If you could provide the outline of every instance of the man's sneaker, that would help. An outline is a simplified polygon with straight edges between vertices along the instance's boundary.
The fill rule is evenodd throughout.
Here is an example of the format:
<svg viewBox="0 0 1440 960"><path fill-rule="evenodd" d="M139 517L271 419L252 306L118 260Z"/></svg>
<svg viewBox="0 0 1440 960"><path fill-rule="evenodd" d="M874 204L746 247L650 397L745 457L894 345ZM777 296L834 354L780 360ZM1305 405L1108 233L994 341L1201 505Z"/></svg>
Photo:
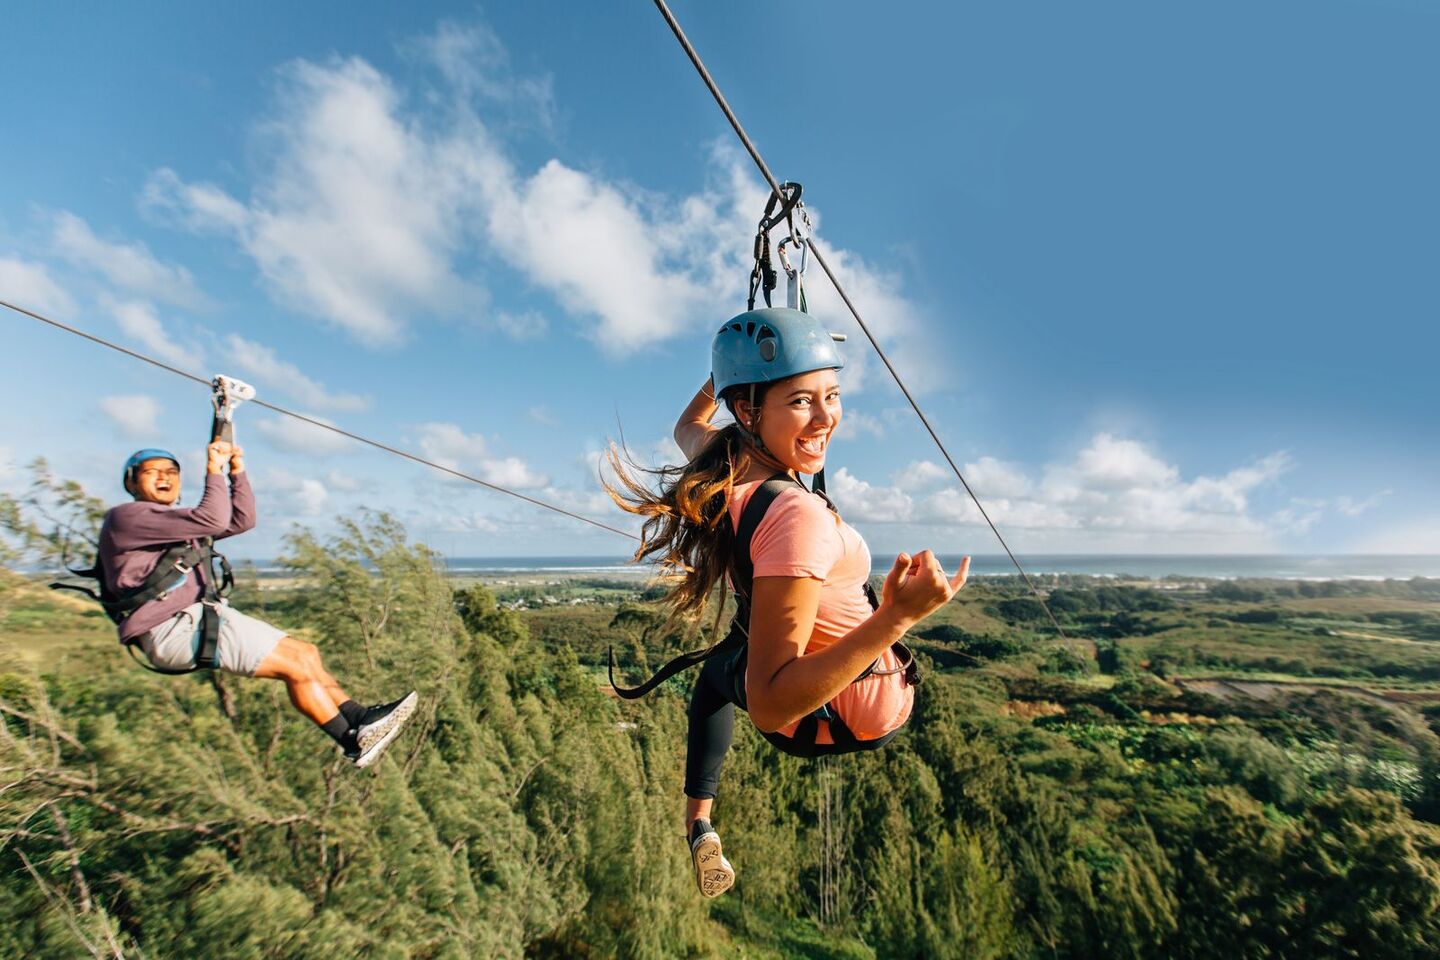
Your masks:
<svg viewBox="0 0 1440 960"><path fill-rule="evenodd" d="M386 704L369 707L355 728L356 742L360 755L364 755L388 735L399 730L412 714L418 701L418 695L413 690L400 699Z"/></svg>
<svg viewBox="0 0 1440 960"><path fill-rule="evenodd" d="M734 885L735 873L729 861L724 857L719 837L707 819L701 818L692 823L690 838L690 848L698 887L705 898L715 898L728 890Z"/></svg>
<svg viewBox="0 0 1440 960"><path fill-rule="evenodd" d="M356 742L349 748L345 750L344 757L352 762L359 768L364 768L374 763L400 732L404 722L394 724L389 731L376 740L366 749L361 749Z"/></svg>

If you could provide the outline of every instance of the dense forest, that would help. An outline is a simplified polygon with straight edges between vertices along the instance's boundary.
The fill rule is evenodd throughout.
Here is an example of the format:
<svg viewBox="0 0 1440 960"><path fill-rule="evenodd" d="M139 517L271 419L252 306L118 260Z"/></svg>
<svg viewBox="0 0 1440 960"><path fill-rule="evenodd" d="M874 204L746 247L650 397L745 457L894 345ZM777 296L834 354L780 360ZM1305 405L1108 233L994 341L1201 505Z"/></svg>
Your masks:
<svg viewBox="0 0 1440 960"><path fill-rule="evenodd" d="M384 515L344 519L332 540L302 530L290 537L281 585L245 576L231 602L320 645L330 670L362 698L418 688L423 709L376 769L356 772L287 702L279 684L220 676L154 677L129 663L99 610L17 572L0 572L0 957L961 957L965 958L1436 957L1440 925L1440 584L1116 583L1053 577L1045 585L1068 636L1055 636L1032 600L1005 578L974 584L913 638L927 668L911 727L885 751L816 762L779 756L742 721L715 814L739 880L729 895L707 903L695 891L680 821L685 677L637 704L608 697L602 664L612 644L631 677L700 637L666 632L653 589L577 581L559 588L600 602L529 604L447 577L437 557ZM34 497L0 500L10 566L77 558L101 505L41 472Z"/></svg>

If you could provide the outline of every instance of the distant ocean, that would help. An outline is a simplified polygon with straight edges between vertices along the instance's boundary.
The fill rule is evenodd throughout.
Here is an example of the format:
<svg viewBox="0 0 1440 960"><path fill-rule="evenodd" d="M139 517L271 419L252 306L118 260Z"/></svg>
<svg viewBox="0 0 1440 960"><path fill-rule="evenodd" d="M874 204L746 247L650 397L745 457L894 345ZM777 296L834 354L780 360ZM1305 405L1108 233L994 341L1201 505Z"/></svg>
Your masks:
<svg viewBox="0 0 1440 960"><path fill-rule="evenodd" d="M1440 577L1440 555L1123 555L1033 554L1019 557L1030 574L1075 574L1156 579L1168 577L1222 578L1327 579L1406 579L1414 577ZM648 572L619 557L536 556L532 557L447 557L447 568L454 574L546 573L591 574L599 576L637 576ZM1015 569L1006 556L977 554L972 560L972 576L1013 575ZM890 557L876 553L877 574L889 568ZM960 556L941 556L947 570L955 570Z"/></svg>

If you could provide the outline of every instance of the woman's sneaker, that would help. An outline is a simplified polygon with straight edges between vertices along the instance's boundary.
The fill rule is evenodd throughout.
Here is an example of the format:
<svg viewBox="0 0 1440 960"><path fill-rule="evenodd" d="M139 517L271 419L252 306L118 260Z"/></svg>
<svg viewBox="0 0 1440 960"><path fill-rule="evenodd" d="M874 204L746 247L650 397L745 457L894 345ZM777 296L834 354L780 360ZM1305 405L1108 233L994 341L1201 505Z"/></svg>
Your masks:
<svg viewBox="0 0 1440 960"><path fill-rule="evenodd" d="M723 854L720 838L707 819L701 818L692 823L690 835L690 849L698 887L705 898L715 898L733 887L735 877L733 867Z"/></svg>
<svg viewBox="0 0 1440 960"><path fill-rule="evenodd" d="M381 750L393 740L413 712L420 699L413 689L407 695L388 704L380 704L365 711L356 727L356 767L367 767L379 758Z"/></svg>

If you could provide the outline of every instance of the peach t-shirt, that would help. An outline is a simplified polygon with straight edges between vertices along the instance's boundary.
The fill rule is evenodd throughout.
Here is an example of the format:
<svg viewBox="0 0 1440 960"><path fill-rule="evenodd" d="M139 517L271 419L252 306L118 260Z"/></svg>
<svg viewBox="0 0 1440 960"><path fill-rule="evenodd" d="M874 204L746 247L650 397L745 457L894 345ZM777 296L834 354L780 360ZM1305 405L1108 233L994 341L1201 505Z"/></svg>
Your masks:
<svg viewBox="0 0 1440 960"><path fill-rule="evenodd" d="M844 637L873 614L862 587L870 575L871 557L863 538L817 496L796 485L775 497L750 542L754 576L807 577L821 581L819 607L807 653L818 651ZM846 687L830 702L858 739L875 739L901 726L909 719L915 694L899 673L886 676L873 675ZM729 507L732 523L738 528L745 506L764 480L736 485ZM880 658L881 669L895 669L900 661L888 648ZM821 723L817 737L818 743L833 743L827 724ZM777 731L791 737L798 722Z"/></svg>

